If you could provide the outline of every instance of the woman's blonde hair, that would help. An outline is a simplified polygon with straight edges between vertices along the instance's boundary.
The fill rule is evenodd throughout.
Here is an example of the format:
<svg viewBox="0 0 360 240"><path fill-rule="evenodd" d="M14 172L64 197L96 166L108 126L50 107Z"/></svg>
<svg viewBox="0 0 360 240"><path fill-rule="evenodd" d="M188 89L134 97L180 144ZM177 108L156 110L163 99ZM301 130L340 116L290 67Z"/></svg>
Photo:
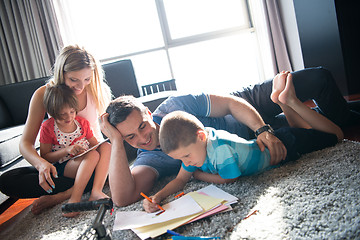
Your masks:
<svg viewBox="0 0 360 240"><path fill-rule="evenodd" d="M53 69L53 78L49 82L50 86L62 84L66 84L65 83L64 73L69 72L81 70L85 68L90 68L93 70L93 74L92 79L90 83L87 87L87 91L93 96L95 104L99 114L103 113L108 105L111 99L111 93L110 89L105 80L103 70L100 63L93 57L93 55L86 51L83 47L79 47L78 45L70 45L63 48L60 52L56 59Z"/></svg>

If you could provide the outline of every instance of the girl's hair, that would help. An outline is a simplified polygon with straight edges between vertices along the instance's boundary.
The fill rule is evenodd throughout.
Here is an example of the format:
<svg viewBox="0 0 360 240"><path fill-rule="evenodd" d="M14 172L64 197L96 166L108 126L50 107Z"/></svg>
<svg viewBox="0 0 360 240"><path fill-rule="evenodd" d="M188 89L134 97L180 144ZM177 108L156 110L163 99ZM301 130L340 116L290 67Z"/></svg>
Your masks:
<svg viewBox="0 0 360 240"><path fill-rule="evenodd" d="M63 84L51 86L48 85L45 90L43 102L46 110L50 116L51 116L55 119L59 119L60 117L60 113L64 107L67 107L74 108L77 113L78 109L78 105L77 98L73 90L64 84Z"/></svg>
<svg viewBox="0 0 360 240"><path fill-rule="evenodd" d="M198 130L204 130L204 125L194 116L188 113L181 111L175 111L168 114L163 118L161 123L159 135L160 143L161 148L164 153L169 153L172 151L176 150L180 147L185 147L191 144L196 142Z"/></svg>
<svg viewBox="0 0 360 240"><path fill-rule="evenodd" d="M93 75L90 83L87 87L87 89L94 99L95 104L99 114L102 114L105 110L111 99L111 93L110 89L105 80L103 70L100 63L88 52L83 48L76 45L70 45L63 48L60 52L56 59L55 63L53 67L53 78L49 82L50 85L56 85L65 84L65 80L64 75L67 72L77 71L85 68L89 68L93 70Z"/></svg>

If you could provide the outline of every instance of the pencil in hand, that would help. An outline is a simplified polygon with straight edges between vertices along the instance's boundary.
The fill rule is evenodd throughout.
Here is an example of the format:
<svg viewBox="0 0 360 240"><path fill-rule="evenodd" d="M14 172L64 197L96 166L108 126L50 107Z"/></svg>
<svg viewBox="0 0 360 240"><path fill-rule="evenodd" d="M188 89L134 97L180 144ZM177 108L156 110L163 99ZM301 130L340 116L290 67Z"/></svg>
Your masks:
<svg viewBox="0 0 360 240"><path fill-rule="evenodd" d="M142 196L152 203L154 203L151 198L150 198L147 196L142 192L140 192L141 197ZM165 209L164 209L158 204L155 205L159 206L157 207L163 211L161 213L165 211Z"/></svg>

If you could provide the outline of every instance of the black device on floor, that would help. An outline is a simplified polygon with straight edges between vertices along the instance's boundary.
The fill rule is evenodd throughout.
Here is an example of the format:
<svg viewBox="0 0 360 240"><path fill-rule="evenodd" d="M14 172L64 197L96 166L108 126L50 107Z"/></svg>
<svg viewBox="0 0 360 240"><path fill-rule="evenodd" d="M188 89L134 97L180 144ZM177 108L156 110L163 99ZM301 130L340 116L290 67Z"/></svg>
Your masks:
<svg viewBox="0 0 360 240"><path fill-rule="evenodd" d="M103 219L106 212L106 210L113 210L113 201L109 198L104 198L106 199L101 199L93 201L82 202L76 203L68 203L62 205L62 212L77 212L84 211L97 210L98 211L93 223L77 240L88 239L107 240L111 240L111 234L106 228L103 223Z"/></svg>

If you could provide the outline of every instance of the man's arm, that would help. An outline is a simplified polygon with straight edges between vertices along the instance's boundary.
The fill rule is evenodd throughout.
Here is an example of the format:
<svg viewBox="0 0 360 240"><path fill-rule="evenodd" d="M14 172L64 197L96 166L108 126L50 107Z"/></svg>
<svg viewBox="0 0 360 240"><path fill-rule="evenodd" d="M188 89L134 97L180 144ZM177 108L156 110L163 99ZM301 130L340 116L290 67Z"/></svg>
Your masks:
<svg viewBox="0 0 360 240"><path fill-rule="evenodd" d="M156 179L156 173L148 167L143 167L139 166L130 171L130 170L122 136L120 132L108 122L108 114L106 113L100 117L100 124L102 132L110 139L111 145L111 153L109 169L109 182L112 198L116 206L125 206L133 203L141 199L140 192L149 192L153 186Z"/></svg>
<svg viewBox="0 0 360 240"><path fill-rule="evenodd" d="M238 121L246 125L254 131L265 125L264 121L260 115L253 106L251 106L248 102L241 98L233 96L226 96L210 95L211 105L211 110L210 117L222 117L230 114ZM257 143L262 151L264 151L266 146L269 149L271 157L271 165L277 164L286 157L287 152L285 147L281 141L273 135L266 131L257 136Z"/></svg>

